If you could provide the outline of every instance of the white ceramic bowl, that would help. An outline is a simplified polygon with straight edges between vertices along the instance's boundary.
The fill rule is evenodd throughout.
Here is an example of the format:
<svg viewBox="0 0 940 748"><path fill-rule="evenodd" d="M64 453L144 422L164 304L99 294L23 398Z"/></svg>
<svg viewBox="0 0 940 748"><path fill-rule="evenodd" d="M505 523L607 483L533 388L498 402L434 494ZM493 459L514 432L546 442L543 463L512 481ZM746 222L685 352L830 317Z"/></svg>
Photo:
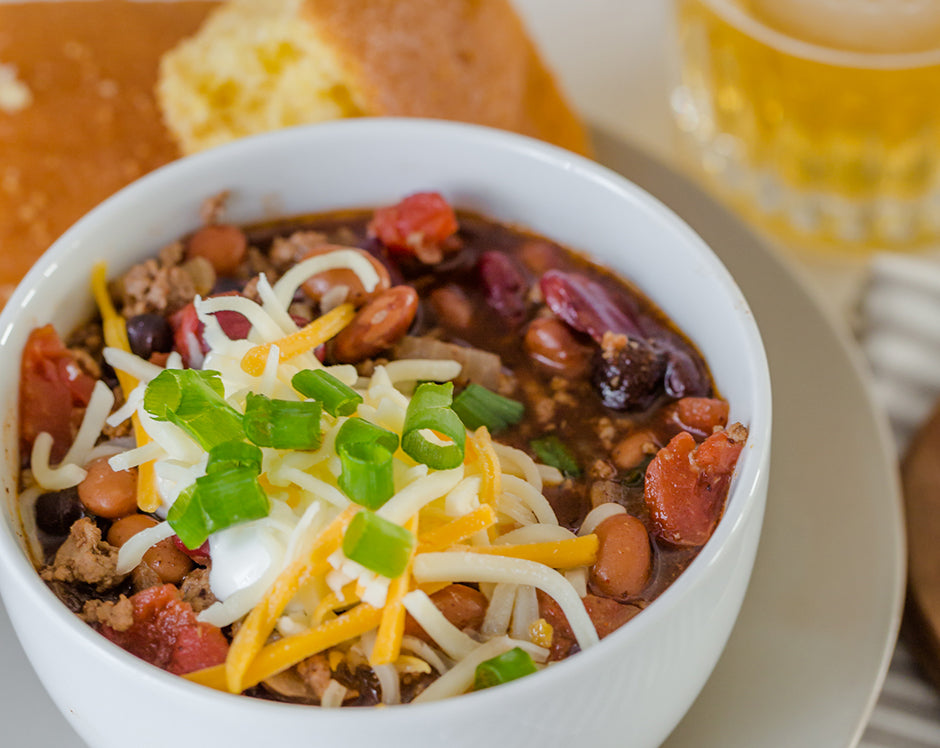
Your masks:
<svg viewBox="0 0 940 748"><path fill-rule="evenodd" d="M81 736L95 748L178 746L299 746L327 742L348 748L400 745L421 748L472 746L653 746L665 739L704 685L728 637L746 589L760 533L767 488L772 398L761 339L745 299L709 248L679 218L631 183L590 161L530 139L476 127L432 121L363 119L306 127L253 138L172 164L123 190L86 216L53 245L24 280L0 316L0 414L2 418L2 527L0 531L0 590L21 643L50 695ZM632 279L698 345L710 365L718 387L731 404L731 417L750 427L723 518L712 538L684 574L637 618L589 650L509 685L427 705L339 710L280 704L214 692L158 670L117 648L70 613L42 583L26 556L15 505L18 466L17 389L20 353L29 330L50 321L63 333L93 313L88 280L93 262L104 258L115 275L198 224L201 200L224 189L232 192L227 216L248 223L276 216L391 203L417 190L438 189L456 205L523 226L590 255Z"/></svg>

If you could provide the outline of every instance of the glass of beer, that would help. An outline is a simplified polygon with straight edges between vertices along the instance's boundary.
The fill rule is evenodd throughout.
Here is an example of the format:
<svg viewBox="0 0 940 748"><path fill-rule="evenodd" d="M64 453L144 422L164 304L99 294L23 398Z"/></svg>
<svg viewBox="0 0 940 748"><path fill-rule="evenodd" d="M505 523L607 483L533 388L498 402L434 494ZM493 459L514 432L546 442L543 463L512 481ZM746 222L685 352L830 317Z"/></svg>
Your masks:
<svg viewBox="0 0 940 748"><path fill-rule="evenodd" d="M670 102L696 170L747 216L800 246L845 248L855 250L922 247L940 241L940 0L676 0L679 59L678 81Z"/></svg>

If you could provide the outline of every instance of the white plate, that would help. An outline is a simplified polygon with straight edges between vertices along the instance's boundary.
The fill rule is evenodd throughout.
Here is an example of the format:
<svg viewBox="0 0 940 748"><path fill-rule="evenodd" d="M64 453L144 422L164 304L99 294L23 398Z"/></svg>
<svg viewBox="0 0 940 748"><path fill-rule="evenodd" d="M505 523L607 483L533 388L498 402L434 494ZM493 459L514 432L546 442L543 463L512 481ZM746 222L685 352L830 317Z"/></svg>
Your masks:
<svg viewBox="0 0 940 748"><path fill-rule="evenodd" d="M762 330L770 362L775 400L774 451L765 527L751 584L737 625L721 660L696 704L666 743L669 748L747 747L826 748L855 745L865 725L884 676L897 633L904 588L904 546L899 485L884 423L871 406L857 359L789 271L741 224L693 185L614 138L596 132L599 159L653 193L682 215L720 255L746 294ZM0 606L0 717L6 745L70 748L83 745L46 696L17 643L5 614Z"/></svg>

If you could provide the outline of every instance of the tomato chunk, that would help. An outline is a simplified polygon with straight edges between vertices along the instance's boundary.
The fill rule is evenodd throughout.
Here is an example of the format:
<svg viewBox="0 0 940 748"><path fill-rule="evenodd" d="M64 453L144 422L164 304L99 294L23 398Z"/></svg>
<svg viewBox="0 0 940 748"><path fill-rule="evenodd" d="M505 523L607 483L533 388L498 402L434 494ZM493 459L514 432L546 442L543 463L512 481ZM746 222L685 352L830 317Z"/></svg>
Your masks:
<svg viewBox="0 0 940 748"><path fill-rule="evenodd" d="M395 205L377 209L368 227L368 231L394 253L413 255L423 262L428 264L440 262L443 256L442 244L459 229L454 210L438 192L423 192L408 196Z"/></svg>
<svg viewBox="0 0 940 748"><path fill-rule="evenodd" d="M698 446L689 432L678 433L652 460L646 472L644 497L651 514L653 532L663 540L675 545L692 547L703 545L712 534L721 514L734 467L743 445L743 438L739 438L736 430L715 432Z"/></svg>
<svg viewBox="0 0 940 748"><path fill-rule="evenodd" d="M23 454L28 454L37 435L45 431L53 436L52 461L57 462L64 456L73 438L72 428L74 411L87 406L95 383L95 379L82 370L75 357L64 345L51 324L32 330L27 340L22 356L20 386L20 432Z"/></svg>
<svg viewBox="0 0 940 748"><path fill-rule="evenodd" d="M154 665L175 674L183 674L225 662L228 650L228 642L218 627L197 620L192 607L181 599L180 592L174 585L166 584L148 588L130 597L133 608L133 624L125 631L117 631L106 625L101 627L101 633L110 640L132 654Z"/></svg>

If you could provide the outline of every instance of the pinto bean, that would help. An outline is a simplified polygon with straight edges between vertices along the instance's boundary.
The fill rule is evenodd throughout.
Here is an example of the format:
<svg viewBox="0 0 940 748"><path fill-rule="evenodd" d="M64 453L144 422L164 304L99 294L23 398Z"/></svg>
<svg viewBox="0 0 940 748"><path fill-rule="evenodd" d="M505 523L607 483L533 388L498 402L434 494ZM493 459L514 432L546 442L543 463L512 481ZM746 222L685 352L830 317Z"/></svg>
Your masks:
<svg viewBox="0 0 940 748"><path fill-rule="evenodd" d="M107 533L107 542L112 545L119 548L125 544L129 539L141 531L157 524L155 519L145 514L136 513L125 516L113 522Z"/></svg>
<svg viewBox="0 0 940 748"><path fill-rule="evenodd" d="M451 584L429 596L431 600L449 622L461 630L469 628L478 630L482 626L488 602L484 594L471 587L461 584ZM404 632L430 642L430 638L417 622L410 615L406 615L405 627Z"/></svg>
<svg viewBox="0 0 940 748"><path fill-rule="evenodd" d="M458 285L446 285L433 290L429 296L429 303L440 321L447 326L461 330L468 328L472 322L473 314L473 307L465 293Z"/></svg>
<svg viewBox="0 0 940 748"><path fill-rule="evenodd" d="M637 594L645 588L649 579L652 563L652 554L649 536L641 520L627 514L617 514L606 519L594 529L600 541L596 560L590 571L590 581L593 587L603 595L612 598L620 598Z"/></svg>
<svg viewBox="0 0 940 748"><path fill-rule="evenodd" d="M623 604L609 598L588 594L583 599L584 606L600 638L604 638L634 617L641 609L635 605Z"/></svg>
<svg viewBox="0 0 940 748"><path fill-rule="evenodd" d="M533 320L527 327L524 339L524 346L529 355L536 361L551 370L569 378L575 378L586 374L590 366L592 355L592 349L578 342L568 326L556 317L542 317Z"/></svg>
<svg viewBox="0 0 940 748"><path fill-rule="evenodd" d="M202 227L192 234L188 240L186 248L186 258L201 257L208 260L217 274L223 276L235 275L247 253L248 245L244 232L236 226L225 224L213 224Z"/></svg>
<svg viewBox="0 0 940 748"><path fill-rule="evenodd" d="M101 457L94 460L86 466L87 474L84 480L78 485L78 493L80 501L87 510L100 517L114 519L130 514L137 509L137 469L115 471L110 467L107 457Z"/></svg>
<svg viewBox="0 0 940 748"><path fill-rule="evenodd" d="M359 311L350 324L337 335L333 342L333 357L343 363L356 363L377 354L393 345L406 333L414 318L418 308L418 294L411 286L398 285L384 291Z"/></svg>
<svg viewBox="0 0 940 748"><path fill-rule="evenodd" d="M303 290L311 300L317 302L332 289L342 285L348 288L346 300L358 307L362 306L382 292L390 288L391 282L388 270L382 262L369 253L361 249L330 244L322 244L305 253L304 259L338 250L352 249L371 262L379 277L379 282L372 292L367 292L357 274L350 269L342 268L324 271L308 278L302 285Z"/></svg>
<svg viewBox="0 0 940 748"><path fill-rule="evenodd" d="M143 562L153 569L164 583L179 584L192 569L194 564L191 558L176 547L172 538L167 538L153 545L143 556Z"/></svg>
<svg viewBox="0 0 940 748"><path fill-rule="evenodd" d="M642 430L629 434L618 442L613 448L611 457L615 465L622 470L630 469L640 465L647 456L655 453L657 444L655 436L650 431Z"/></svg>
<svg viewBox="0 0 940 748"><path fill-rule="evenodd" d="M193 561L189 556L178 549L171 536L157 543L144 553L142 563L157 575L162 583L179 584L193 567ZM130 514L114 522L108 532L107 540L110 544L120 548L132 537L138 533L157 524L156 520L146 514Z"/></svg>

